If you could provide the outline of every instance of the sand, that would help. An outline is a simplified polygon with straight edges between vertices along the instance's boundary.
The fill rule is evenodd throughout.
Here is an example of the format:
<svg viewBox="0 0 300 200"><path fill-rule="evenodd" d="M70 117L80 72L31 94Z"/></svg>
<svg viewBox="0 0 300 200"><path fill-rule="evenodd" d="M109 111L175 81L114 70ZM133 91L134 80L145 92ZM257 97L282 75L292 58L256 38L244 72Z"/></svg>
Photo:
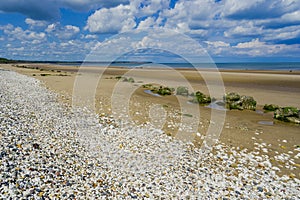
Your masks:
<svg viewBox="0 0 300 200"><path fill-rule="evenodd" d="M273 165L278 166L281 170L278 174L295 174L299 179L300 175L299 165L300 161L296 148L300 143L300 126L291 124L274 121L274 125L268 125L260 124L260 121L273 122L272 113L265 113L261 112L264 104L276 104L280 106L294 106L300 108L300 73L296 71L292 72L276 71L256 71L240 70L242 71L225 70L219 73L208 71L203 71L200 75L197 71L182 69L178 70L177 72L159 69L140 69L130 70L123 68L108 68L99 81L95 96L96 110L99 114L103 115L112 113L111 100L119 93L115 88L129 87L134 92L130 94L129 109L130 115L134 122L138 124L149 121L149 110L155 105L161 105L167 114L166 120L166 124L156 124L164 129L167 134L173 135L179 130L175 123L179 123L181 115L191 113L183 113L180 109L179 101L187 101L186 97L171 96L165 97L156 97L145 93L141 85L147 83L161 83L167 86L177 86L184 85L188 82L195 91L200 90L208 95L208 89L205 83L204 78L211 80L220 75L224 82L225 92L235 92L246 95L253 96L258 104L257 111L238 111L234 110L226 112L226 120L220 137L220 141L238 149L247 149L252 150L256 148L257 143L265 143L268 147L268 152L257 152L260 154L265 154L274 159ZM72 98L74 82L79 67L62 66L42 64L18 64L18 66L26 66L27 68L14 66L9 64L2 64L0 67L13 70L25 75L32 76L43 81L46 87L62 95L62 100L72 104ZM202 106L192 105L185 105L188 109L195 110L200 109L200 119L196 122L199 126L198 130L201 134L205 134L211 122L211 109ZM294 159L293 169L287 169L285 164L275 159L277 155L281 155L286 154ZM82 74L89 73L98 76L96 73L105 72L94 67L86 67L84 71L78 72ZM121 82L115 77L124 75L128 77L134 77L136 83L127 83ZM196 143L201 143L201 139L196 137ZM186 79L179 77L177 73L182 74ZM195 122L194 116L190 118L191 121ZM217 83L211 82L212 85Z"/></svg>

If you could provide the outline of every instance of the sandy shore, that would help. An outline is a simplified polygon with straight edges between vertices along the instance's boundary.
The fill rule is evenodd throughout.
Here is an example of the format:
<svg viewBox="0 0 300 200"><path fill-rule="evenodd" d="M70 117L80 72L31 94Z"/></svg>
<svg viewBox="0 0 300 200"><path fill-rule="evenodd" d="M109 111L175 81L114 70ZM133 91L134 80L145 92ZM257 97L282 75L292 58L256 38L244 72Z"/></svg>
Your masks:
<svg viewBox="0 0 300 200"><path fill-rule="evenodd" d="M253 96L258 103L257 112L253 111L227 111L225 122L220 139L224 143L236 148L253 150L258 149L257 145L265 144L267 150L263 152L262 150L257 150L258 155L268 155L273 165L278 166L280 170L277 174L285 174L293 176L300 177L300 170L299 166L300 162L298 148L300 144L300 126L275 121L273 125L268 125L260 124L261 121L273 122L272 113L261 113L263 104L276 104L280 106L291 106L300 107L300 72L294 72L243 71L234 71L228 70L223 71L219 74L224 83L225 88L225 92L235 92L246 95ZM132 70L121 68L110 68L104 71L91 67L87 67L84 71L80 71L81 74L85 73L96 74L94 72L103 73L98 85L95 96L96 108L98 113L104 115L108 115L112 113L111 101L112 97L119 91L115 90L125 84L134 91L130 96L129 107L130 116L136 124L140 124L149 121L149 111L153 105L162 105L167 114L166 120L165 124L157 124L164 129L167 134L173 135L178 129L178 124L182 115L191 113L183 113L180 109L179 101L187 101L186 97L168 96L170 97L156 97L145 93L141 85L147 83L156 83L160 81L168 86L179 86L184 85L188 82L195 91L200 90L208 95L208 88L205 81L212 81L216 76L216 72L206 71L200 73L190 70L182 69L177 71L185 78L179 79L177 74L166 70L154 69L138 69ZM26 66L27 68L19 67L15 67L11 65L1 65L2 68L7 68L29 76L33 76L43 82L46 87L62 95L62 100L71 103L74 83L79 67L60 66L41 64L17 64L20 66ZM211 109L200 106L200 119L196 122L200 134L205 135L210 123ZM116 79L117 76L121 76L134 77L136 83L123 83ZM282 155L287 155L289 159L294 161L290 162L277 158ZM197 105L188 105L187 107L192 110L198 109ZM202 143L200 138L196 137L196 142ZM190 118L191 121L195 122L194 116Z"/></svg>

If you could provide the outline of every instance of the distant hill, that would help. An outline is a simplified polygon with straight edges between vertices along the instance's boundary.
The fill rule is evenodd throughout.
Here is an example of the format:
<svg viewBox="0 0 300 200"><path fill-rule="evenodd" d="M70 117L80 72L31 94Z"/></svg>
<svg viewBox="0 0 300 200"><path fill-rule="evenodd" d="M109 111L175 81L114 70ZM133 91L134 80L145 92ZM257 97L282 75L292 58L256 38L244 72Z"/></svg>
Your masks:
<svg viewBox="0 0 300 200"><path fill-rule="evenodd" d="M6 63L4 64L11 63L16 63L16 61L7 59L5 58L0 58L0 63Z"/></svg>

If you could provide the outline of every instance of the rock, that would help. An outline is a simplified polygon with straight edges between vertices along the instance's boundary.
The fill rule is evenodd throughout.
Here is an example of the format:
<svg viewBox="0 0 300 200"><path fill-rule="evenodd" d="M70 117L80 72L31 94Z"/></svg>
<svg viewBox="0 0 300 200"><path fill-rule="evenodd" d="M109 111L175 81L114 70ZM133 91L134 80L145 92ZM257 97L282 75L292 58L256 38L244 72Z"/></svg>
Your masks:
<svg viewBox="0 0 300 200"><path fill-rule="evenodd" d="M39 144L35 143L32 145L34 149L40 149L40 148Z"/></svg>
<svg viewBox="0 0 300 200"><path fill-rule="evenodd" d="M156 94L162 95L163 96L168 95L172 95L172 94L175 89L173 88L166 87L160 86L159 88L157 87L152 87L151 92L155 93Z"/></svg>
<svg viewBox="0 0 300 200"><path fill-rule="evenodd" d="M300 124L300 118L292 117L287 117L287 119L288 121L296 124Z"/></svg>
<svg viewBox="0 0 300 200"><path fill-rule="evenodd" d="M274 113L274 118L281 121L290 122L300 124L300 118L299 116L300 112L297 108L293 107L284 107L277 109Z"/></svg>
<svg viewBox="0 0 300 200"><path fill-rule="evenodd" d="M261 187L257 187L257 189L259 192L263 192L263 188Z"/></svg>
<svg viewBox="0 0 300 200"><path fill-rule="evenodd" d="M226 107L229 109L233 109L244 110L244 109L249 110L256 110L256 102L253 97L249 96L245 96L245 95L240 96L239 94L232 92L234 93L230 93L225 96Z"/></svg>
<svg viewBox="0 0 300 200"><path fill-rule="evenodd" d="M203 104L207 104L211 103L211 99L210 96L208 96L199 91L198 90L195 94L193 99L191 100L190 101L190 102L195 103Z"/></svg>
<svg viewBox="0 0 300 200"><path fill-rule="evenodd" d="M179 86L176 90L176 95L188 96L189 94L188 88L183 86Z"/></svg>
<svg viewBox="0 0 300 200"><path fill-rule="evenodd" d="M280 108L279 107L278 105L270 104L265 104L263 108L265 111L275 111Z"/></svg>

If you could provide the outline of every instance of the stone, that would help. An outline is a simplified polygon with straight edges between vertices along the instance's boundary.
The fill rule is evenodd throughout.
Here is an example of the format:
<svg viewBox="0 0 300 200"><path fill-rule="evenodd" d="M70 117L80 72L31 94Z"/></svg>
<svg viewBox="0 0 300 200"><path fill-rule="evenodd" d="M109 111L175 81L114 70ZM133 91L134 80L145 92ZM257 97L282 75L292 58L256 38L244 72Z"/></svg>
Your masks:
<svg viewBox="0 0 300 200"><path fill-rule="evenodd" d="M299 116L300 112L297 108L293 107L282 107L278 109L274 112L274 118L281 121L294 123L299 124L300 124L300 118Z"/></svg>
<svg viewBox="0 0 300 200"><path fill-rule="evenodd" d="M263 108L265 111L275 111L280 108L278 107L280 106L273 104L265 104Z"/></svg>
<svg viewBox="0 0 300 200"><path fill-rule="evenodd" d="M233 92L228 94L224 97L226 103L226 107L231 110L232 109L244 110L244 109L248 110L252 110L254 111L256 110L256 106L257 102L255 101L253 97L249 96L242 95L242 96L236 93Z"/></svg>
<svg viewBox="0 0 300 200"><path fill-rule="evenodd" d="M191 99L190 102L195 103L197 103L203 105L211 103L211 99L210 96L208 96L203 93L199 91L197 91L193 97L192 101Z"/></svg>
<svg viewBox="0 0 300 200"><path fill-rule="evenodd" d="M189 95L189 91L187 87L181 86L179 86L176 90L176 95L188 96Z"/></svg>
<svg viewBox="0 0 300 200"><path fill-rule="evenodd" d="M260 192L263 192L263 188L259 186L258 188L257 186L257 190Z"/></svg>

